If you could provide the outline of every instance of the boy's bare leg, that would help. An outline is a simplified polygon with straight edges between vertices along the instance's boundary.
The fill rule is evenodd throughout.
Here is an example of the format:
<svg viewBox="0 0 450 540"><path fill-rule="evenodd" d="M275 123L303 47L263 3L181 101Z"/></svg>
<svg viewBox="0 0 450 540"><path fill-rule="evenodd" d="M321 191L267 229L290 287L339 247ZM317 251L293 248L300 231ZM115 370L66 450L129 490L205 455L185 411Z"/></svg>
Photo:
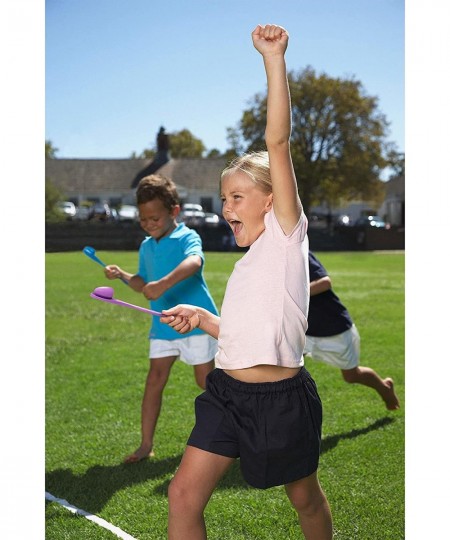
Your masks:
<svg viewBox="0 0 450 540"><path fill-rule="evenodd" d="M235 459L207 452L191 446L187 446L179 467L169 486L168 494L169 504L169 513L168 536L169 540L203 540L207 538L203 512L217 484Z"/></svg>
<svg viewBox="0 0 450 540"><path fill-rule="evenodd" d="M375 389L384 401L388 410L394 410L400 408L400 404L397 396L394 390L394 381L390 378L383 379L372 369L367 367L360 366L347 370L341 370L345 381L351 383L358 383Z"/></svg>
<svg viewBox="0 0 450 540"><path fill-rule="evenodd" d="M300 525L306 540L331 540L333 535L332 521L331 512L326 497L322 490L316 472L307 477L286 485L285 490L291 502L298 514Z"/></svg>
<svg viewBox="0 0 450 540"><path fill-rule="evenodd" d="M141 446L131 454L125 457L124 463L134 463L153 455L153 438L157 422L161 409L163 392L169 376L171 368L177 357L172 356L163 358L150 359L150 366L146 381L145 389L141 407Z"/></svg>
<svg viewBox="0 0 450 540"><path fill-rule="evenodd" d="M203 364L194 365L194 374L197 385L204 390L206 387L206 378L209 373L214 369L214 359L208 362Z"/></svg>

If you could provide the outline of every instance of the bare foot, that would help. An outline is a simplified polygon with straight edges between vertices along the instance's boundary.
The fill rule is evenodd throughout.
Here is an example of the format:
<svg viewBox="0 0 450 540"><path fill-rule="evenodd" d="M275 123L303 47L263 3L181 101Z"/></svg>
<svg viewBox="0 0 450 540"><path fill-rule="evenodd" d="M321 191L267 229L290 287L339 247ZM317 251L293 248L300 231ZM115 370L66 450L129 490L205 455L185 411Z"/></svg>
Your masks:
<svg viewBox="0 0 450 540"><path fill-rule="evenodd" d="M383 381L387 389L385 395L382 397L385 402L386 406L388 410L395 410L400 408L400 404L397 396L394 390L394 382L391 378L387 378Z"/></svg>
<svg viewBox="0 0 450 540"><path fill-rule="evenodd" d="M147 447L140 446L136 451L129 455L124 458L124 463L136 463L145 459L149 457L154 457L154 453L152 448L151 446L149 450L148 447Z"/></svg>

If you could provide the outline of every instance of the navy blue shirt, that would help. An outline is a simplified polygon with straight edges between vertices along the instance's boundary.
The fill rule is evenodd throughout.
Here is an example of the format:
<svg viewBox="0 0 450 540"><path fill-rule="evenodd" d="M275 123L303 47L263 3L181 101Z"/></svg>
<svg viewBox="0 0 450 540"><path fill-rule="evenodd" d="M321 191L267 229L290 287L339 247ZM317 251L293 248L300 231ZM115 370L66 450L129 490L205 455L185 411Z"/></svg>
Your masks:
<svg viewBox="0 0 450 540"><path fill-rule="evenodd" d="M353 322L346 308L331 288L329 290L310 297L310 301L308 317L308 328L306 334L315 337L326 337L339 334L347 330L352 326ZM309 263L310 283L328 275L327 271L317 258L309 250Z"/></svg>

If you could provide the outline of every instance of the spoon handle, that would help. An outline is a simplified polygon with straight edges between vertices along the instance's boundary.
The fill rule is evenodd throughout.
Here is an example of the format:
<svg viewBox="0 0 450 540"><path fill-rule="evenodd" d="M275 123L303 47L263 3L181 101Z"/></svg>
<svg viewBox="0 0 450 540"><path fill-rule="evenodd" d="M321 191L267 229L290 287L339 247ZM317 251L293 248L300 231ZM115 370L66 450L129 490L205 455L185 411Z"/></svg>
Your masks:
<svg viewBox="0 0 450 540"><path fill-rule="evenodd" d="M143 312L149 313L155 316L162 316L162 313L149 309L145 308L129 303L119 300L113 298L110 302L119 305L126 307L132 308Z"/></svg>
<svg viewBox="0 0 450 540"><path fill-rule="evenodd" d="M145 308L129 303L119 300L112 298L105 298L94 293L91 293L90 296L95 299L103 301L109 303L119 305L125 307L131 308L140 311L151 314L151 315L160 317L163 313L159 312Z"/></svg>
<svg viewBox="0 0 450 540"><path fill-rule="evenodd" d="M89 257L89 258L103 267L106 267L106 264L100 259L96 256L94 251L92 248L90 251L87 247L83 249L83 253ZM124 278L120 278L120 279L124 284L128 285L130 283Z"/></svg>

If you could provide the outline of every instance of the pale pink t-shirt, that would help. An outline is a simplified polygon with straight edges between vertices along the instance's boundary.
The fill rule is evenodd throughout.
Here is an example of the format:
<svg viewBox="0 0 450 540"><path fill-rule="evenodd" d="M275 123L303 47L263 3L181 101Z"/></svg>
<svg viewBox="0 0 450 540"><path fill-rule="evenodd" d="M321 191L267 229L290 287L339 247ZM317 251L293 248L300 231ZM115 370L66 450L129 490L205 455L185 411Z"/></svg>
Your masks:
<svg viewBox="0 0 450 540"><path fill-rule="evenodd" d="M287 367L299 367L303 365L303 353L309 303L309 281L307 219L304 213L290 235L286 236L280 226L272 209L265 216L265 230L251 246L247 253L237 262L227 284L222 306L218 340L218 351L215 358L216 367L229 370L246 368L259 364L266 364Z"/></svg>

